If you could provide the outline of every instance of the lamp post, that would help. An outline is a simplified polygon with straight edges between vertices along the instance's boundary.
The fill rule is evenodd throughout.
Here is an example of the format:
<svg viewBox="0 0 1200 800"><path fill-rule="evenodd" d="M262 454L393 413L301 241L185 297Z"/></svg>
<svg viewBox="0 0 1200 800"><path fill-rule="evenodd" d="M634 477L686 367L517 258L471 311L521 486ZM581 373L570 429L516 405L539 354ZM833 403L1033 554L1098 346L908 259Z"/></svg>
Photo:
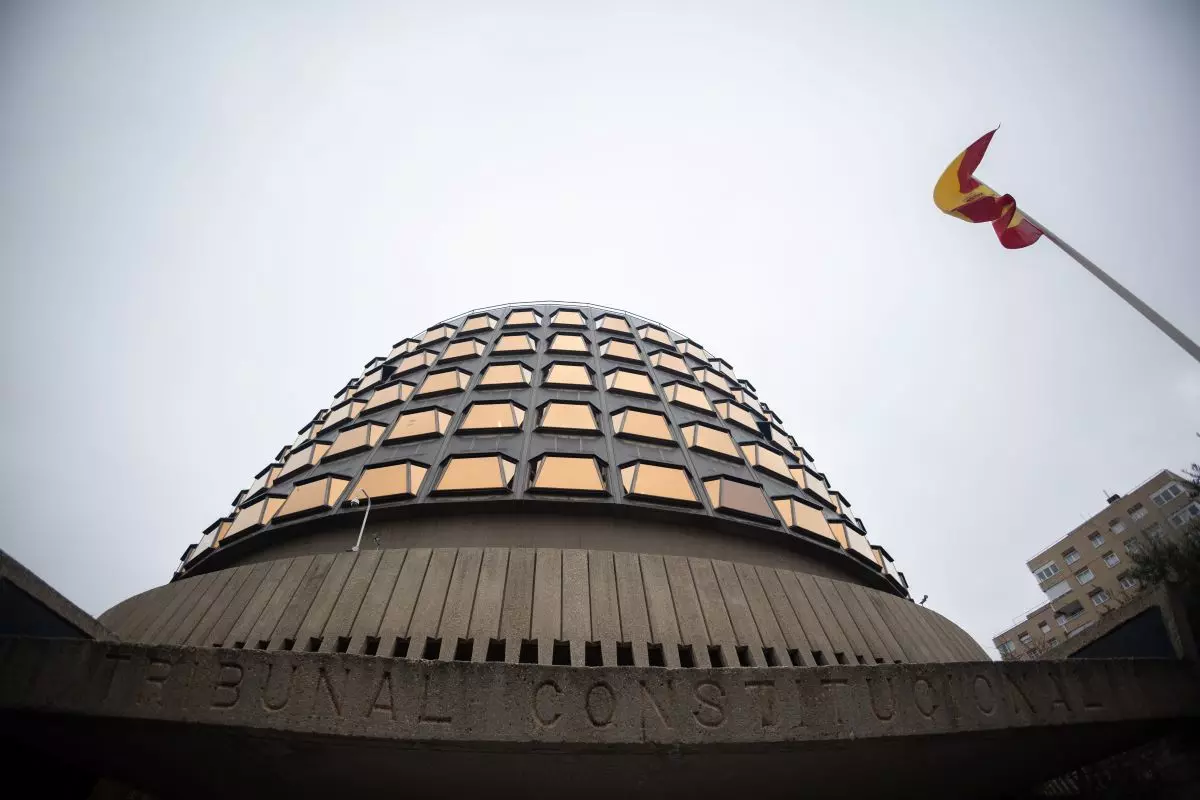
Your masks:
<svg viewBox="0 0 1200 800"><path fill-rule="evenodd" d="M349 549L349 552L358 552L360 548L361 542L367 521L371 508L371 499L365 490L360 488L358 491L366 498L367 504L362 521L356 542L353 547ZM357 497L352 497L349 503L353 506L357 506L360 502Z"/></svg>

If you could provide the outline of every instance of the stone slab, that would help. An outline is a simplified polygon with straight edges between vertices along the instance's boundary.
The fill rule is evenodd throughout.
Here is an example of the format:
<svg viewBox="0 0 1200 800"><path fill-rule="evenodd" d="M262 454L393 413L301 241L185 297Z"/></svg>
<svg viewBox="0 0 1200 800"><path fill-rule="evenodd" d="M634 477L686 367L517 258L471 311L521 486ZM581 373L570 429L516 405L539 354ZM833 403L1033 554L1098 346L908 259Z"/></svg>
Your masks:
<svg viewBox="0 0 1200 800"><path fill-rule="evenodd" d="M16 637L0 639L0 728L21 731L24 742L57 748L77 759L102 758L114 775L155 787L155 771L220 756L223 769L188 773L196 788L230 797L282 790L318 763L321 772L300 785L308 795L324 784L332 792L389 780L402 768L406 786L456 786L472 773L478 786L500 791L520 787L521 776L574 775L584 797L633 779L640 792L678 791L698 769L707 776L707 790L766 788L789 777L809 787L849 786L875 775L876 787L898 792L937 777L907 765L899 753L921 752L920 763L958 763L958 787L997 777L985 766L1003 752L1008 778L1052 776L1084 742L1093 754L1130 746L1200 717L1200 686L1193 663L1179 661L1131 660L710 669L590 668L412 660L342 654L236 650ZM362 759L349 753L371 753L375 768L361 773Z"/></svg>
<svg viewBox="0 0 1200 800"><path fill-rule="evenodd" d="M136 645L112 642L7 637L0 640L0 708L182 721L424 741L626 743L758 743L936 734L1044 725L1060 726L1140 719L1168 719L1200 716L1200 689L1192 663L1151 659L901 665L664 670L652 668L585 668L410 660L338 654Z"/></svg>

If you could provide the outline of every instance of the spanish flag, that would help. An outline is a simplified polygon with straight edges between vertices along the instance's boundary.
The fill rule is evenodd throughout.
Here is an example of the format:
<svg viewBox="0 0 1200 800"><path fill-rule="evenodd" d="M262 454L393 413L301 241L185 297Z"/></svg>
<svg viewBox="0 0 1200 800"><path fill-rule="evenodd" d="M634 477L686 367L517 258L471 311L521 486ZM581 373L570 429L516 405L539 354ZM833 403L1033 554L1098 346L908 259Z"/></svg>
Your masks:
<svg viewBox="0 0 1200 800"><path fill-rule="evenodd" d="M994 134L994 129L978 139L949 164L934 187L934 202L943 212L970 222L991 222L1003 247L1010 249L1018 249L1033 244L1043 233L1019 211L1012 195L1001 195L974 177L973 173L982 160Z"/></svg>

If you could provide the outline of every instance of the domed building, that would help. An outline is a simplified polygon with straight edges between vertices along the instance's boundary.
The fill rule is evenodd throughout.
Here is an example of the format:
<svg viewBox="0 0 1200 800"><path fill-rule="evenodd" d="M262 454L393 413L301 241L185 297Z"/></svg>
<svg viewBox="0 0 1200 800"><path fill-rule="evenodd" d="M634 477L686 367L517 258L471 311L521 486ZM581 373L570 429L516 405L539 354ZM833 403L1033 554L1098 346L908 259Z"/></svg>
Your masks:
<svg viewBox="0 0 1200 800"><path fill-rule="evenodd" d="M967 661L987 658L979 646L948 620L909 601L906 582L886 549L871 541L846 497L733 364L658 322L615 310L583 305L537 304L487 308L442 321L396 344L343 386L234 500L233 508L186 551L174 581L110 609L100 620L125 640L145 643L378 655L417 659L583 666L762 667Z"/></svg>
<svg viewBox="0 0 1200 800"><path fill-rule="evenodd" d="M1162 735L1200 714L1200 694L1187 661L993 662L955 623L910 599L905 579L884 543L898 532L869 532L835 478L822 472L784 398L776 411L723 355L654 320L609 308L562 302L478 309L432 325L369 361L263 467L184 555L172 579L91 618L0 553L0 728L10 775L31 778L45 795L86 798L447 795L710 796L744 793L819 796L1010 796L1077 765Z"/></svg>

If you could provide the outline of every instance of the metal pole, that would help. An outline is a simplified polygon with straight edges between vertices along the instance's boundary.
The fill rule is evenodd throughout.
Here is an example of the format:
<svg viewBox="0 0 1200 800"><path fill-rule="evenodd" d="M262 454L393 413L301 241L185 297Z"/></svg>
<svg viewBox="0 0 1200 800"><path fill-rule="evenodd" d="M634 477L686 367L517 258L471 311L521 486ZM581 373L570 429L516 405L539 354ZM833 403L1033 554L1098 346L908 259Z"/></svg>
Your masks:
<svg viewBox="0 0 1200 800"><path fill-rule="evenodd" d="M1177 328L1139 298L1047 228L1022 210L1022 214L1050 240L1157 327L1196 360L1200 363L1200 347Z"/></svg>
<svg viewBox="0 0 1200 800"><path fill-rule="evenodd" d="M356 542L349 552L358 552L360 548L361 542L371 507L371 496L361 489L359 491L367 498L367 504L362 521ZM358 501L354 497L350 503L355 506Z"/></svg>

